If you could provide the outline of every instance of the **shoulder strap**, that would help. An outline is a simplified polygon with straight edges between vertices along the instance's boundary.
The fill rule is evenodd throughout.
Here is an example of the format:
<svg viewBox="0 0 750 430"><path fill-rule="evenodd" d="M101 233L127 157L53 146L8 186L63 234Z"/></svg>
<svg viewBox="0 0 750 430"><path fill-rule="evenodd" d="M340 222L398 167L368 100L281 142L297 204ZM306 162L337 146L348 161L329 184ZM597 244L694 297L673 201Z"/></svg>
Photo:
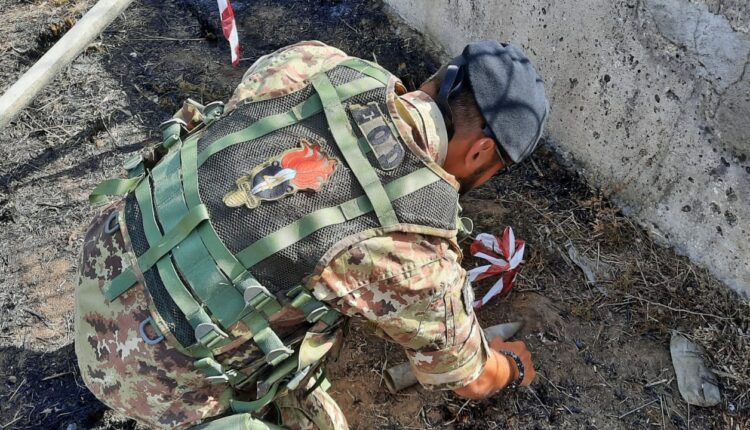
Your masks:
<svg viewBox="0 0 750 430"><path fill-rule="evenodd" d="M336 91L325 73L319 73L312 78L312 83L321 100L330 130L349 167L368 197L382 226L390 226L398 223L398 219L386 193L375 170L366 157L361 151L347 115Z"/></svg>

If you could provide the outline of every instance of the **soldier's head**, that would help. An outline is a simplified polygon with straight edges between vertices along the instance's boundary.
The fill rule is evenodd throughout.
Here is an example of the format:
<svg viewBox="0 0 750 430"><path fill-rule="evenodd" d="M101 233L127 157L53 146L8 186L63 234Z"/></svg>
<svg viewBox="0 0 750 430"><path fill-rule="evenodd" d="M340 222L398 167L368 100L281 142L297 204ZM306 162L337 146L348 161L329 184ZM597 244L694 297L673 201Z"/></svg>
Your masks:
<svg viewBox="0 0 750 430"><path fill-rule="evenodd" d="M444 66L419 88L436 99L444 118L450 140L444 169L458 179L464 192L481 185L501 169L507 168L529 156L538 144L549 108L542 81L528 58L516 47L490 40L468 44L462 54Z"/></svg>

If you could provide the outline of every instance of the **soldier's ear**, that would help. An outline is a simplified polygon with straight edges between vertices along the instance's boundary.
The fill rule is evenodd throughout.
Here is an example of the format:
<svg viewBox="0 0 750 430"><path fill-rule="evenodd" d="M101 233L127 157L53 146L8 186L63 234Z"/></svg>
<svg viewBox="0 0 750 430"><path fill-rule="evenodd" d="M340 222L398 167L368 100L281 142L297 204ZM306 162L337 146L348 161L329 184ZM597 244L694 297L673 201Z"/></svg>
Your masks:
<svg viewBox="0 0 750 430"><path fill-rule="evenodd" d="M493 139L486 136L483 136L472 141L469 146L468 150L465 154L464 164L472 170L476 170L492 162L496 156L495 147L495 143Z"/></svg>

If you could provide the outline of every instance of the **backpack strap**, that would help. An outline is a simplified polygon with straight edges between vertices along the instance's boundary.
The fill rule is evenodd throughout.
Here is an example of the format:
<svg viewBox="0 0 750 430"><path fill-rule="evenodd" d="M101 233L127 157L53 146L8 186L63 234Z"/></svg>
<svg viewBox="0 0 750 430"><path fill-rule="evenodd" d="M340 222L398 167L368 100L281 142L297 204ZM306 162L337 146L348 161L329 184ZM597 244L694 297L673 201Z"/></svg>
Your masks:
<svg viewBox="0 0 750 430"><path fill-rule="evenodd" d="M116 196L121 197L134 190L143 178L143 174L132 178L122 179L111 179L105 180L98 184L95 188L89 195L89 204L92 206L99 206L108 203L108 197Z"/></svg>
<svg viewBox="0 0 750 430"><path fill-rule="evenodd" d="M199 154L197 162L199 167L211 156L233 145L259 138L268 134L299 122L323 111L323 105L320 97L316 94L286 112L262 118L246 128L227 135L213 142ZM370 77L364 77L341 85L335 88L337 99L345 100L371 90L383 87L383 83Z"/></svg>
<svg viewBox="0 0 750 430"><path fill-rule="evenodd" d="M290 246L322 228L342 223L373 211L373 206L367 196L361 196L333 207L320 209L306 215L294 222L272 233L248 246L237 254L237 259L248 269L264 259L285 248ZM440 180L439 176L430 169L425 167L393 181L385 185L384 189L388 200L393 201L419 190Z"/></svg>
<svg viewBox="0 0 750 430"><path fill-rule="evenodd" d="M312 77L311 82L321 100L330 130L349 167L370 201L381 225L385 227L393 225L399 222L391 203L375 170L364 154L360 150L357 138L352 130L349 118L335 89L325 73L320 73Z"/></svg>
<svg viewBox="0 0 750 430"><path fill-rule="evenodd" d="M343 66L354 70L379 81L384 85L388 85L391 75L379 65L360 58L352 57L338 63L338 66Z"/></svg>

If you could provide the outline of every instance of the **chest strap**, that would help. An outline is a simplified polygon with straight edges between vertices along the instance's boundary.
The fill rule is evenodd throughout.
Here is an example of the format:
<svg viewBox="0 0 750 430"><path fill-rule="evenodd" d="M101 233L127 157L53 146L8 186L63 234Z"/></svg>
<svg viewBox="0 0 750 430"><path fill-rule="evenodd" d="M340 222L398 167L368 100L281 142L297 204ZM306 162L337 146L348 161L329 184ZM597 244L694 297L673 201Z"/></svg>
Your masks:
<svg viewBox="0 0 750 430"><path fill-rule="evenodd" d="M320 209L310 213L282 228L253 243L238 253L237 257L244 266L249 268L266 258L323 228L342 223L371 212L375 209L367 196L361 196L333 207ZM393 201L412 193L441 180L441 178L431 170L425 167L390 182L384 188L387 198Z"/></svg>

